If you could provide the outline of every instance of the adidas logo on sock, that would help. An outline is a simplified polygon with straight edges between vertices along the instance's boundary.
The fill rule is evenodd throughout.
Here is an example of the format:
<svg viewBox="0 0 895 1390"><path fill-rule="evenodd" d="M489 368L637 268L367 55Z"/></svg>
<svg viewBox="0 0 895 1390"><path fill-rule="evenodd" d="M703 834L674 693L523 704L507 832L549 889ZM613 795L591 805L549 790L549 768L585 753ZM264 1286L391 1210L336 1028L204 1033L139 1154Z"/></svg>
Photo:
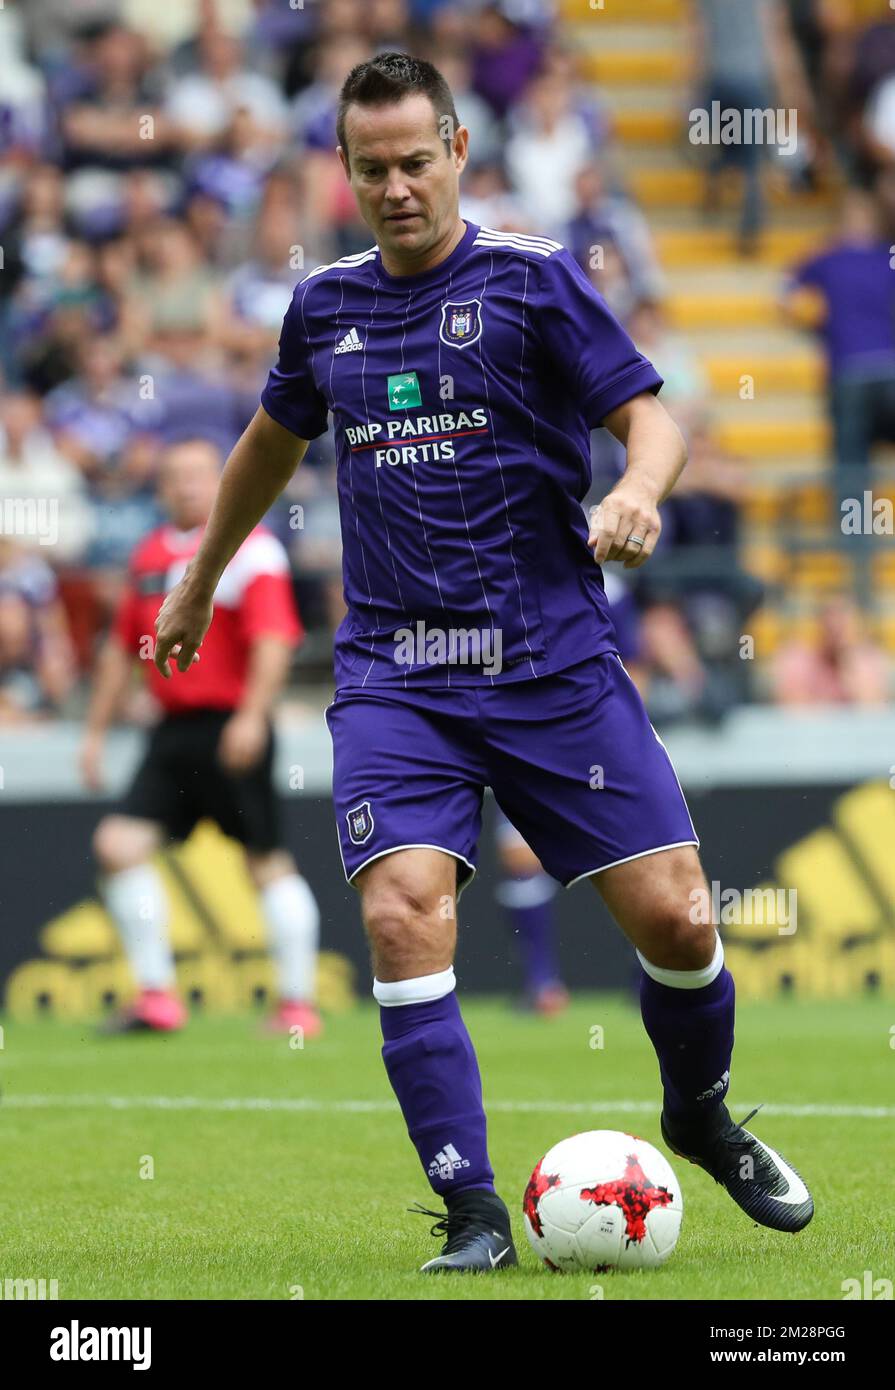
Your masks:
<svg viewBox="0 0 895 1390"><path fill-rule="evenodd" d="M336 355L344 353L363 350L364 343L359 337L356 327L353 327L338 343L334 351Z"/></svg>
<svg viewBox="0 0 895 1390"><path fill-rule="evenodd" d="M469 1159L463 1159L453 1144L449 1143L435 1155L428 1168L427 1177L439 1177L443 1180L452 1179L456 1170L470 1166Z"/></svg>
<svg viewBox="0 0 895 1390"><path fill-rule="evenodd" d="M705 1102L721 1096L726 1092L730 1078L729 1071L725 1071L720 1079L709 1088L696 1096L697 1102Z"/></svg>

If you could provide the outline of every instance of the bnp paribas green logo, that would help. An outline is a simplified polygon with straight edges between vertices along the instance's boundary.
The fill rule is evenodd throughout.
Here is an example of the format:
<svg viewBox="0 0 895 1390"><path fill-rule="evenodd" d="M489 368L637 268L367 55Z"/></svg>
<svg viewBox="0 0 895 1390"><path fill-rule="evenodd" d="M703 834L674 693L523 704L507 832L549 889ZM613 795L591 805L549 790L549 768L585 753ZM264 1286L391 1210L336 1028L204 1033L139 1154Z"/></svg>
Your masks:
<svg viewBox="0 0 895 1390"><path fill-rule="evenodd" d="M421 406L422 402L419 382L416 372L400 373L387 377L387 391L390 410L398 410Z"/></svg>

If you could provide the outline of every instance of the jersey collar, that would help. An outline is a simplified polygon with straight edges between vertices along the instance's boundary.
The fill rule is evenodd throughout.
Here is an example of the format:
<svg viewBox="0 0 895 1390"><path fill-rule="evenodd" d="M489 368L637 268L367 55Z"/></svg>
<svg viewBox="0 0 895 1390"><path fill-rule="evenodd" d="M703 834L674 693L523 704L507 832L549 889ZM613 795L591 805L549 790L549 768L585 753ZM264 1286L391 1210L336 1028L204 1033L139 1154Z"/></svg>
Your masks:
<svg viewBox="0 0 895 1390"><path fill-rule="evenodd" d="M476 236L479 230L478 226L464 218L466 228L464 235L449 255L437 265L428 270L412 275L395 276L389 273L382 264L381 253L377 248L375 265L382 281L397 288L405 287L409 289L440 281L455 270L464 261L471 251Z"/></svg>
<svg viewBox="0 0 895 1390"><path fill-rule="evenodd" d="M187 530L182 530L169 523L165 528L165 540L171 549L177 551L186 550L197 543L203 534L205 527L201 525Z"/></svg>

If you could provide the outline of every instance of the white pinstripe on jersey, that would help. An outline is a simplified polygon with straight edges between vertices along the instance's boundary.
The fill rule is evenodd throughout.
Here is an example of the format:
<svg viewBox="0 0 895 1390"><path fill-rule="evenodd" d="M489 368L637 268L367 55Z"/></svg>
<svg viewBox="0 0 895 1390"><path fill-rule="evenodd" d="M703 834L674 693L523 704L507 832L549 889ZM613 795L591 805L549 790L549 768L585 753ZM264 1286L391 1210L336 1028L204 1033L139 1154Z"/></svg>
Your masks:
<svg viewBox="0 0 895 1390"><path fill-rule="evenodd" d="M406 609L399 578L387 520L386 519L382 501L379 472L374 469L377 498L380 514L385 532L386 544L391 562L400 607ZM367 361L366 356L362 363L361 378L365 418L369 418L368 413L369 409L366 388L366 369ZM375 643L371 640L371 663L362 683L365 684L375 662ZM378 284L374 292L374 307L371 313L370 329L372 333L373 318L379 291ZM406 687L406 671L403 680Z"/></svg>
<svg viewBox="0 0 895 1390"><path fill-rule="evenodd" d="M421 530L432 569L435 584L442 610L446 611L437 569L429 541L429 529L424 519L418 483L414 463L409 465L416 498ZM400 369L403 374L405 370L405 352L407 323L413 295L413 291L409 289L403 325L400 354ZM450 688L450 667L447 667L447 684ZM404 685L407 689L407 674L405 670L404 677Z"/></svg>
<svg viewBox="0 0 895 1390"><path fill-rule="evenodd" d="M478 555L470 532L469 521L462 489L459 470L455 456L452 460L452 464L456 480L459 500L468 541L475 566L489 620L493 628L493 614L479 563ZM442 366L442 347L443 341L439 335L437 340L438 368L438 375L439 381L443 379ZM453 285L453 272L449 272L447 286L444 293L450 296Z"/></svg>
<svg viewBox="0 0 895 1390"><path fill-rule="evenodd" d="M379 613L373 602L372 587L370 583L366 555L366 550L360 533L359 510L355 503L352 454L350 448L347 452L348 474L348 483L355 523L355 532L361 556L368 593L368 601L373 609L377 626L381 625ZM336 319L338 325L338 315L344 304L344 275L339 275L340 301ZM366 409L366 393L364 381L366 366L366 356L362 360L362 385ZM374 652L375 642L371 636L370 643L370 655L371 659L367 674L372 667L375 659ZM329 382L331 399L333 395L332 379L335 357L331 357ZM336 332L337 337L339 330L337 325Z"/></svg>
<svg viewBox="0 0 895 1390"><path fill-rule="evenodd" d="M537 677L534 662L534 655L528 637L528 625L514 547L514 532L510 514L506 484L497 436L492 434L494 454L500 478L505 511L510 554L518 594L520 614L522 620L524 641L528 651L528 657L533 677ZM479 353L486 406L489 418L491 418L491 403L488 378L484 355L484 341L482 338ZM482 283L482 313L486 302L487 286L494 269L494 257L492 252L489 258L489 270ZM494 678L492 673L490 677L493 686Z"/></svg>

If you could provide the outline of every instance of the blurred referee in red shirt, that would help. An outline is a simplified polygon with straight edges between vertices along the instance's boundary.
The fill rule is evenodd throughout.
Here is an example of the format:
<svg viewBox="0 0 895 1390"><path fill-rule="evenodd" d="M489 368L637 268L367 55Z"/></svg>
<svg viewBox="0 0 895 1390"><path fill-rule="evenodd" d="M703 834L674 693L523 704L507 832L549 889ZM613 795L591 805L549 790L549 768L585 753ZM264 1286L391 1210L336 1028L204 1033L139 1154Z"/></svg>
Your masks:
<svg viewBox="0 0 895 1390"><path fill-rule="evenodd" d="M178 582L198 546L216 495L223 460L214 444L192 438L168 447L161 461L160 498L170 519L137 546L113 630L99 657L80 758L86 784L98 790L105 734L125 693L138 657L150 690L163 712L130 788L118 810L100 821L92 844L102 872L102 896L118 928L139 989L137 1000L111 1023L112 1031L177 1029L186 1022L186 1010L174 991L174 964L168 937L168 910L163 885L151 859L164 840L184 841L199 820L207 817L243 846L249 872L259 892L277 970L279 1003L269 1025L285 1032L297 1025L310 1038L322 1027L313 1002L319 916L313 893L282 843L272 780L273 753L272 706L287 677L292 651L303 634L292 593L287 555L279 541L261 525L250 534L224 572L214 598L214 616L198 662L188 679L179 672L165 681L152 662L155 620L165 595Z"/></svg>

